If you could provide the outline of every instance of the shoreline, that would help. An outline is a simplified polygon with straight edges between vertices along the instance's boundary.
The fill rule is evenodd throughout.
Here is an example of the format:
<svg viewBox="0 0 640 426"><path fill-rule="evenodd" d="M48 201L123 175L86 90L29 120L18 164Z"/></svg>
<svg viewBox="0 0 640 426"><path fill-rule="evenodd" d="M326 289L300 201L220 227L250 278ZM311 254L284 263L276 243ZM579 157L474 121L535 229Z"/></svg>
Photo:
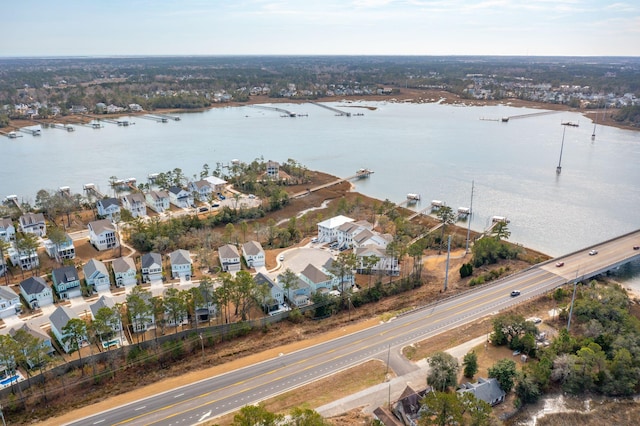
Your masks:
<svg viewBox="0 0 640 426"><path fill-rule="evenodd" d="M512 98L500 100L463 99L457 95L441 90L428 90L397 88L399 92L388 95L376 95L345 97L324 97L320 99L307 99L273 98L263 95L252 96L247 102L237 102L215 103L208 107L192 109L169 108L119 114L105 114L104 118L114 118L126 116L132 117L150 114L161 114L201 112L216 108L237 107L264 104L302 104L312 102L367 102L426 103L440 103L448 105L475 106L492 106L503 105L518 108L529 108L579 113L586 118L593 122L592 116L597 115L597 124L632 131L640 131L640 128L622 124L612 119L612 111L607 112L604 110L573 108L566 105L530 101ZM85 124L94 120L92 118L75 114L37 120L50 124L60 122L67 124L81 123ZM41 124L32 120L26 119L10 120L8 128L22 128Z"/></svg>

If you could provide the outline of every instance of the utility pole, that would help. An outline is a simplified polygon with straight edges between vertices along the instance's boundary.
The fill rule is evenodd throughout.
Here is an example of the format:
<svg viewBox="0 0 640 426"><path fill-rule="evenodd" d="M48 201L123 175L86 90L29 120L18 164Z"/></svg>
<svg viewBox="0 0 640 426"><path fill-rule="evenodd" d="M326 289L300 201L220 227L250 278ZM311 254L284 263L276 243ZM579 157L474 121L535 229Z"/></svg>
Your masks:
<svg viewBox="0 0 640 426"><path fill-rule="evenodd" d="M574 305L575 298L577 286L578 278L578 269L576 272L576 277L574 281L574 285L572 297L571 302L569 315L567 327L567 332L569 332L570 328L572 313Z"/></svg>
<svg viewBox="0 0 640 426"><path fill-rule="evenodd" d="M473 212L473 205L474 185L474 181L472 180L471 198L469 212L468 225L466 241L465 256L467 255L469 251L470 231L470 225Z"/></svg>
<svg viewBox="0 0 640 426"><path fill-rule="evenodd" d="M450 253L451 239L451 235L449 235L448 238L447 254L446 263L445 277L444 284L444 290L446 293L448 282L449 263L450 257Z"/></svg>

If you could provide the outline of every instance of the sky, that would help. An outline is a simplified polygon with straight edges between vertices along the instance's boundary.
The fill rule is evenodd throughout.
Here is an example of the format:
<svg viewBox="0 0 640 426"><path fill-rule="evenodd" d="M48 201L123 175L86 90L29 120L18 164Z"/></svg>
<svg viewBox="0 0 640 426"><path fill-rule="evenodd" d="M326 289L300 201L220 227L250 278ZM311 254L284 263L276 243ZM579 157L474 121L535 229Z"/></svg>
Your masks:
<svg viewBox="0 0 640 426"><path fill-rule="evenodd" d="M2 0L2 22L0 26L0 57L31 56L206 55L506 55L529 56L640 56L640 1L570 0L158 0Z"/></svg>

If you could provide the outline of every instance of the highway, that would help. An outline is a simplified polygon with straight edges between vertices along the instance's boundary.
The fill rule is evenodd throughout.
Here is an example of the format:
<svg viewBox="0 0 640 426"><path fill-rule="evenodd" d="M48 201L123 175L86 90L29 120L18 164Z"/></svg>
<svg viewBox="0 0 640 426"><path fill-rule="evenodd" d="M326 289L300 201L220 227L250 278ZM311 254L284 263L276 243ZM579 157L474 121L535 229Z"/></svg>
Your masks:
<svg viewBox="0 0 640 426"><path fill-rule="evenodd" d="M292 353L287 353L252 366L236 370L141 400L70 423L70 425L161 425L194 424L237 410L243 406L261 401L374 358L386 360L390 351L396 352L403 347L489 315L493 315L508 307L538 296L577 279L587 279L616 265L620 265L632 259L640 259L640 250L633 250L633 246L640 245L640 230L535 266L490 284L429 305L368 329ZM520 290L521 296L510 297L511 290ZM591 256L587 253L594 248L599 254ZM563 267L555 267L557 261L565 262Z"/></svg>

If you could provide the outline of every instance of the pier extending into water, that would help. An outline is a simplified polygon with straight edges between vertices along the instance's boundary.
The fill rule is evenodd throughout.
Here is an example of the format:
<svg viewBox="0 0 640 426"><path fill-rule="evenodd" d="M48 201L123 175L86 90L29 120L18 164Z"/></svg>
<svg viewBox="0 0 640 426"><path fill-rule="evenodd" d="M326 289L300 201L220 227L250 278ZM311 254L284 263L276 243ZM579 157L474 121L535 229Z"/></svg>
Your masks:
<svg viewBox="0 0 640 426"><path fill-rule="evenodd" d="M295 117L299 116L296 113L282 108L265 106L263 105L249 105L250 107L255 108L278 112L284 114L283 116L290 117Z"/></svg>
<svg viewBox="0 0 640 426"><path fill-rule="evenodd" d="M545 115L554 114L562 112L563 111L539 111L541 112L530 113L511 116L506 116L501 119L502 122L507 122L514 119L528 118L533 117Z"/></svg>
<svg viewBox="0 0 640 426"><path fill-rule="evenodd" d="M333 107L315 102L309 102L312 104L329 110L337 114L335 115L338 116L342 116L351 117L353 113L349 112L343 111Z"/></svg>
<svg viewBox="0 0 640 426"><path fill-rule="evenodd" d="M367 178L375 172L369 169L359 169L355 175L344 178L340 178L330 182L312 188L308 188L307 190L296 193L291 195L291 198L298 198L302 197L311 193L340 183L346 181L357 179Z"/></svg>

